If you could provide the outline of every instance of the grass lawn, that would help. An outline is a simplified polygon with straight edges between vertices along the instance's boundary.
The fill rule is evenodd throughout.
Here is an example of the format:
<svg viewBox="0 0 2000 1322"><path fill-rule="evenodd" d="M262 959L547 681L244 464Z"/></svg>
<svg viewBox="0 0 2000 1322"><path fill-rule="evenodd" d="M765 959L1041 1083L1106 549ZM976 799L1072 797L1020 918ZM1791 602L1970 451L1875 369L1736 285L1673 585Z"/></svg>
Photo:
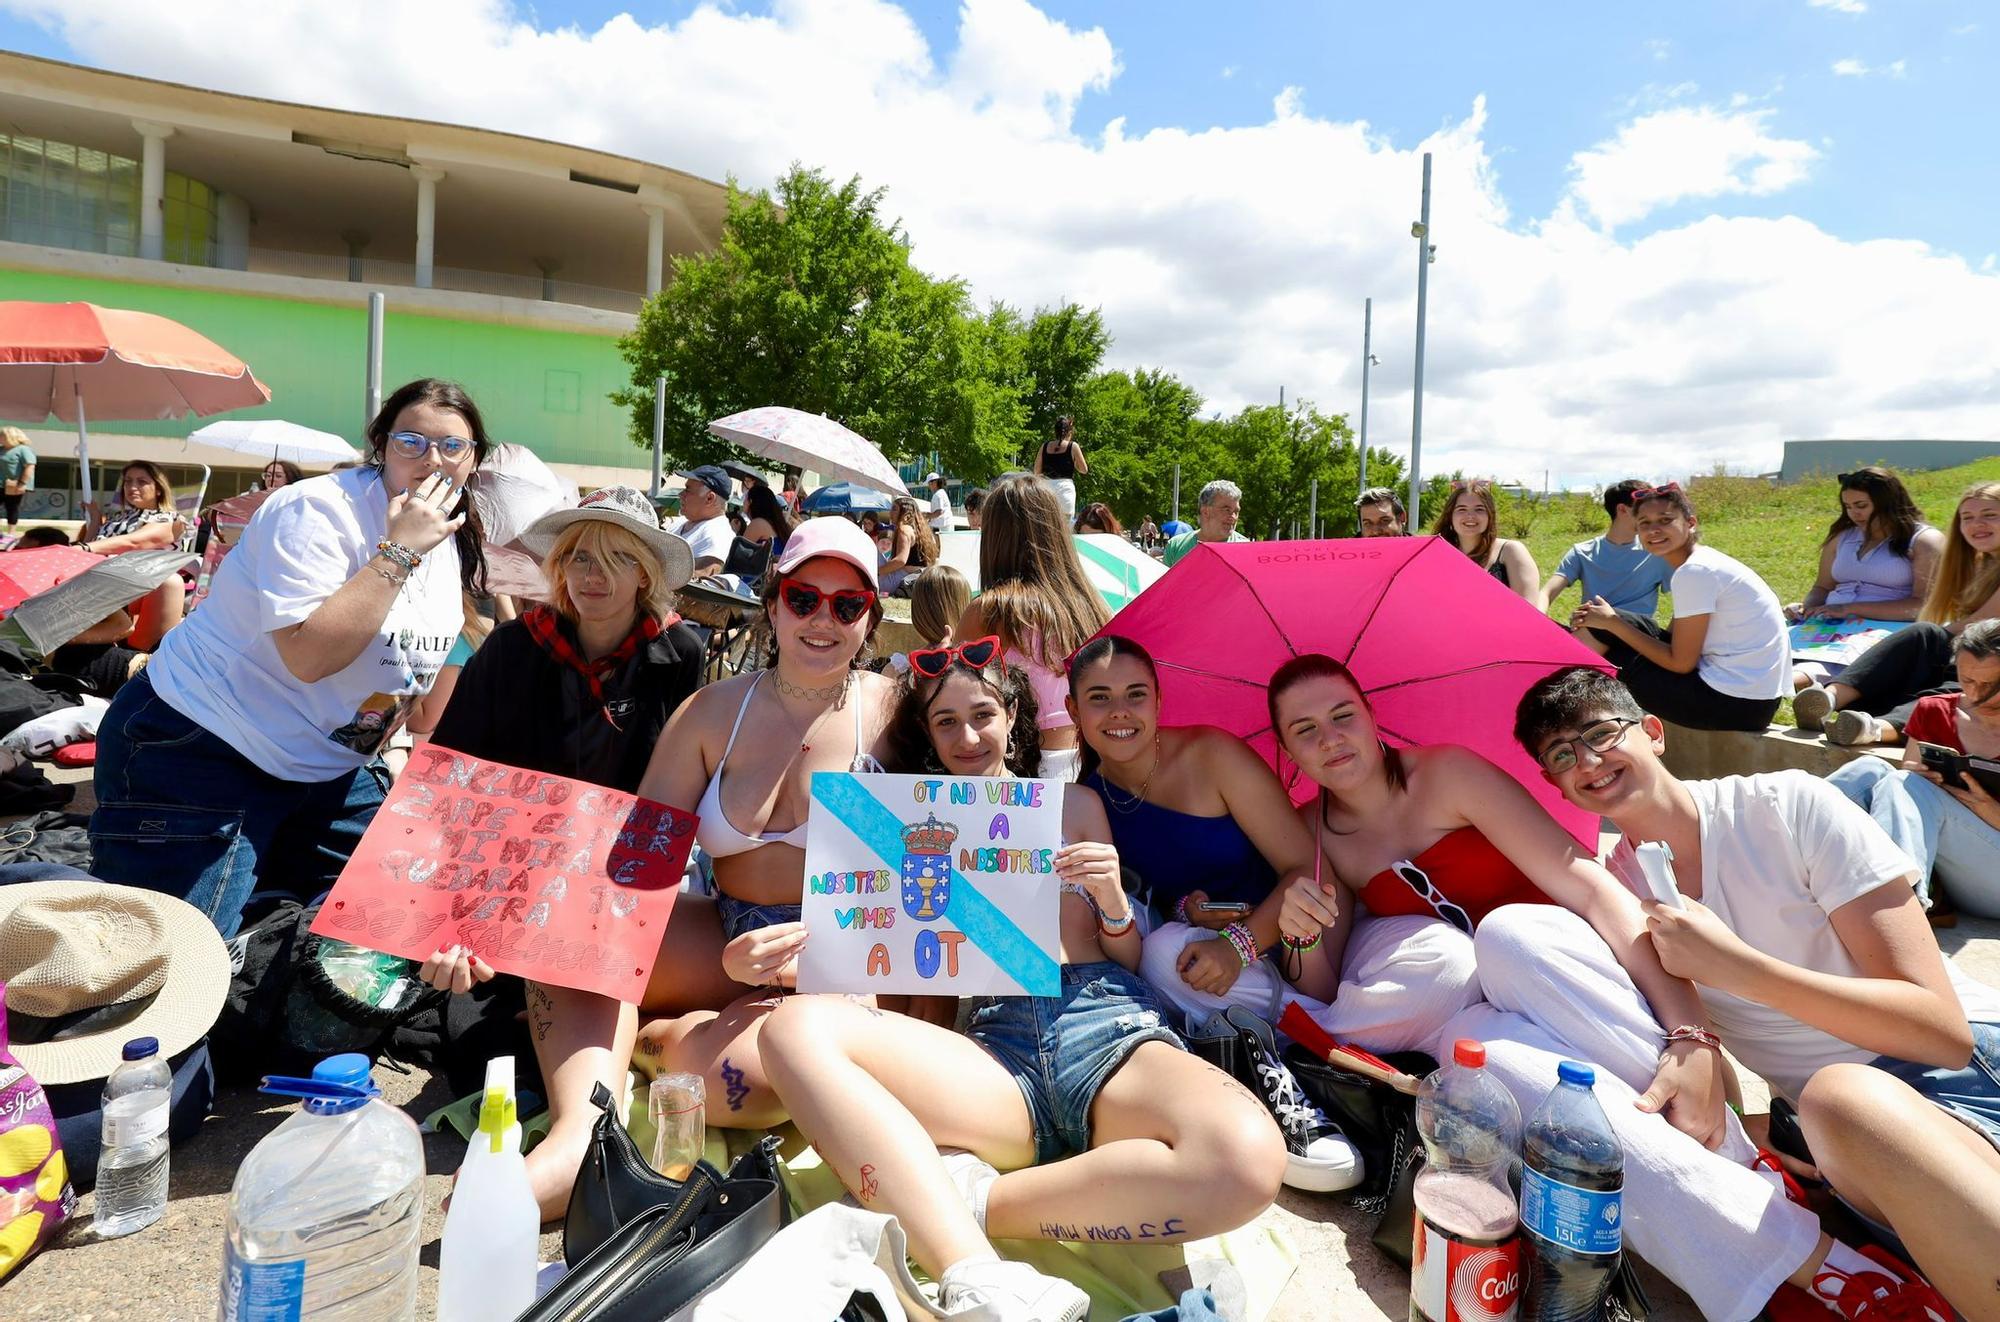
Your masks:
<svg viewBox="0 0 2000 1322"><path fill-rule="evenodd" d="M1800 601L1817 576L1820 546L1840 509L1837 481L1830 476L1777 487L1759 478L1719 475L1694 479L1690 489L1704 543L1747 564L1760 574L1783 602ZM1602 533L1607 523L1600 501L1586 494L1565 494L1534 501L1507 501L1503 494L1500 519L1503 534L1526 542L1544 579L1573 543ZM1952 518L1959 494L1974 482L2000 480L2000 459L1988 459L1955 468L1904 476L1907 486L1928 521L1942 527ZM1560 601L1564 610L1576 603L1578 589L1573 583ZM1659 619L1671 618L1670 601L1663 594ZM1784 725L1792 722L1788 701L1776 718Z"/></svg>

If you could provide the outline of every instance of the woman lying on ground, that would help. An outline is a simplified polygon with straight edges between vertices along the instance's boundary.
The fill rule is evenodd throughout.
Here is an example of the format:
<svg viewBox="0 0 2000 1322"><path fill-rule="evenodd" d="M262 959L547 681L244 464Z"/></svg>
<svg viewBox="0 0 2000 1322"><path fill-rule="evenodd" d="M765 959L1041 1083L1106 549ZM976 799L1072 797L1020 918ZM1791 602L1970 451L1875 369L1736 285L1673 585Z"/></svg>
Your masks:
<svg viewBox="0 0 2000 1322"><path fill-rule="evenodd" d="M1921 743L2000 763L2000 619L1970 624L1954 641L1954 661L1959 691L1918 698L1908 719L1901 769L1877 756L1858 757L1837 768L1828 780L1869 813L1916 863L1916 894L1927 909L1933 908L1933 886L1942 888L1952 905L1978 917L2000 918L2000 799L1975 775L1958 775L1954 786L1923 761Z"/></svg>
<svg viewBox="0 0 2000 1322"><path fill-rule="evenodd" d="M1640 545L1672 566L1673 619L1666 627L1619 612L1599 597L1581 604L1571 616L1578 638L1619 666L1619 677L1649 712L1688 728L1763 732L1784 696L1792 692L1789 636L1781 604L1763 580L1747 565L1699 543L1697 517L1690 498L1676 482L1633 492Z"/></svg>
<svg viewBox="0 0 2000 1322"><path fill-rule="evenodd" d="M722 967L735 984L736 999L719 1012L699 1011L641 1026L636 1050L669 1068L704 1074L710 1125L763 1129L785 1117L758 1058L758 1031L795 979L795 957L805 937L800 915L811 776L818 771L878 771L873 751L893 709L895 682L858 667L883 614L876 590L875 549L866 535L845 518L829 515L800 522L768 575L764 601L775 650L770 668L708 684L680 709L661 736L638 790L642 796L698 815L697 841L713 862L723 940Z"/></svg>
<svg viewBox="0 0 2000 1322"><path fill-rule="evenodd" d="M1902 629L1873 646L1823 689L1807 688L1796 696L1794 706L1801 728L1824 728L1829 742L1848 745L1897 742L1918 698L1952 690L1952 638L1974 621L2000 617L2000 481L1974 483L1961 496L1919 622Z"/></svg>
<svg viewBox="0 0 2000 1322"><path fill-rule="evenodd" d="M661 530L643 493L618 486L590 494L577 508L546 514L522 535L522 545L540 556L554 605L531 606L520 619L499 626L471 657L432 737L438 744L478 758L635 792L669 718L699 688L703 653L700 641L672 609L672 591L689 580L693 561L687 542ZM639 1007L590 992L532 981L525 987L530 1026L552 1116L552 1130L528 1156L528 1170L546 1221L562 1216L597 1111L588 1103L594 1082L620 1091L631 1059L640 1013L671 1014L726 1005L740 989L721 972L722 930L711 899L685 893L676 900L644 1000ZM457 948L438 951L423 966L428 982L461 991L494 975L484 962Z"/></svg>
<svg viewBox="0 0 2000 1322"><path fill-rule="evenodd" d="M397 389L366 429L370 464L288 486L265 500L214 577L204 607L168 635L148 666L123 686L99 725L92 838L97 876L182 897L207 913L226 938L236 933L245 902L261 879L305 891L332 883L382 801L385 782L376 753L431 683L460 631L462 592L483 587L484 562L477 513L461 496L489 445L477 409L459 386L426 378Z"/></svg>
<svg viewBox="0 0 2000 1322"><path fill-rule="evenodd" d="M1479 479L1452 482L1449 500L1432 531L1459 549L1497 580L1528 601L1539 601L1540 574L1526 543L1498 536L1497 506L1491 481Z"/></svg>
<svg viewBox="0 0 2000 1322"><path fill-rule="evenodd" d="M1073 543L1071 526L1049 481L1024 475L1000 480L989 491L981 512L980 595L971 602L953 635L964 640L994 634L1002 639L1008 662L1026 671L1035 694L1043 755L1041 774L1052 779L1071 781L1077 765L1078 736L1065 700L1068 690L1063 673L1064 661L1110 620L1100 594L1089 583Z"/></svg>
<svg viewBox="0 0 2000 1322"><path fill-rule="evenodd" d="M1091 640L1071 658L1068 701L1084 741L1081 783L1096 792L1106 809L1123 867L1132 872L1160 921L1145 938L1140 968L1148 984L1206 1037L1223 1031L1211 1022L1222 1015L1232 1029L1259 1032L1243 1015L1274 1022L1296 991L1261 953L1277 946L1285 880L1311 876L1311 841L1271 769L1239 738L1209 725L1161 728L1158 679L1152 658L1139 644L1116 634ZM1259 1092L1284 1129L1289 1153L1285 1183L1319 1193L1346 1188L1363 1177L1354 1148L1305 1100L1273 1051L1245 1040Z"/></svg>
<svg viewBox="0 0 2000 1322"><path fill-rule="evenodd" d="M765 1068L794 1121L866 1207L896 1215L908 1234L911 1256L941 1281L945 1311L988 1302L1002 1318L1083 1319L1089 1300L1077 1287L995 1258L990 1239L1104 1238L1174 1242L1216 1234L1247 1222L1270 1204L1278 1188L1285 1147L1261 1105L1230 1077L1183 1050L1135 969L1141 944L1101 802L1092 791L1063 788L1060 997L995 997L972 1003L964 1036L915 1019L877 1013L842 997L792 997L768 1019L761 1042ZM1038 764L1032 689L1019 669L1005 665L997 638L987 637L952 649L917 653L897 713L889 755L897 770L969 776L1034 776Z"/></svg>
<svg viewBox="0 0 2000 1322"><path fill-rule="evenodd" d="M1298 879L1285 891L1279 960L1292 963L1304 1006L1335 1036L1373 1050L1417 1049L1441 1057L1436 1041L1451 1017L1479 1000L1471 937L1488 914L1504 905L1555 901L1589 922L1666 1021L1706 1026L1707 1020L1691 984L1666 974L1646 937L1645 920L1633 896L1539 806L1522 785L1475 752L1453 745L1392 749L1382 740L1367 698L1346 668L1332 657L1308 653L1281 666L1268 687L1271 719L1284 751L1322 791L1299 810L1324 853L1322 874ZM1646 1109L1665 1110L1675 1126L1706 1141L1721 1134L1725 1076L1713 1052L1678 1052L1663 1056Z"/></svg>
<svg viewBox="0 0 2000 1322"><path fill-rule="evenodd" d="M87 521L79 546L98 554L113 555L129 551L169 549L183 543L188 527L176 508L172 489L163 469L150 461L135 460L127 464L121 474L120 488L123 510L103 519L94 503L87 507ZM126 642L137 651L154 651L163 636L182 621L185 608L185 582L176 574L130 608L136 622Z"/></svg>

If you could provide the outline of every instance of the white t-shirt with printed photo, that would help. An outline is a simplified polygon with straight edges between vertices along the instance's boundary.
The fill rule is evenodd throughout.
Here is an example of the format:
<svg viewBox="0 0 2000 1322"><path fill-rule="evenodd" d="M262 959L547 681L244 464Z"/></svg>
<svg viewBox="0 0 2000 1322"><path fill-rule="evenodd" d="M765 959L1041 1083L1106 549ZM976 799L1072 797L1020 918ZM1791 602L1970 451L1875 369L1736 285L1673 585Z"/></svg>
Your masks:
<svg viewBox="0 0 2000 1322"><path fill-rule="evenodd" d="M1917 866L1870 817L1823 780L1803 771L1684 781L1700 813L1702 861L1701 902L1750 947L1792 965L1838 976L1863 976L1832 925L1831 913L1882 885L1905 884ZM1731 1053L1794 1101L1812 1075L1829 1064L1870 1062L1878 1055L1770 1007L1709 987L1697 987L1704 1005ZM2000 992L1968 976L1948 959L1945 967L1969 1021L2000 1022ZM1639 895L1648 896L1630 840L1621 838L1606 864Z"/></svg>
<svg viewBox="0 0 2000 1322"><path fill-rule="evenodd" d="M344 670L308 684L285 667L271 634L302 622L373 558L387 531L387 497L376 469L357 467L283 487L260 507L216 573L202 605L166 636L145 673L162 698L276 778L299 782L329 781L368 762L408 716L409 704L427 692L463 626L458 553L450 539L429 551L398 595L374 638Z"/></svg>
<svg viewBox="0 0 2000 1322"><path fill-rule="evenodd" d="M1739 561L1698 543L1688 559L1672 573L1670 586L1675 617L1705 615L1710 618L1698 664L1698 676L1713 690L1729 696L1757 700L1787 696L1792 692L1788 626L1776 595L1753 570Z"/></svg>

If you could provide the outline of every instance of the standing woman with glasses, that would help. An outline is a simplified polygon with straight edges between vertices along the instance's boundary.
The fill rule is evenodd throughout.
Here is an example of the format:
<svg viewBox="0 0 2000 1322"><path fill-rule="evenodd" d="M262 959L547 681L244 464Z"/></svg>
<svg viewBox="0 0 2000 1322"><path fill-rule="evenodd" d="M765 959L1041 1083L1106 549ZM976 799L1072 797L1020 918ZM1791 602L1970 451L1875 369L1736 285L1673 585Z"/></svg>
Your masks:
<svg viewBox="0 0 2000 1322"><path fill-rule="evenodd" d="M1538 601L1540 577L1535 561L1524 542L1498 537L1497 505L1490 480L1454 480L1448 500L1432 531L1458 548L1489 574L1525 600Z"/></svg>
<svg viewBox="0 0 2000 1322"><path fill-rule="evenodd" d="M1268 687L1269 714L1282 750L1321 791L1298 810L1318 844L1317 875L1296 878L1285 892L1276 952L1309 1012L1335 1036L1374 1051L1415 1049L1442 1057L1440 1037L1457 1009L1479 1002L1472 935L1490 914L1510 904L1555 902L1584 918L1604 941L1664 1023L1709 1026L1692 984L1667 975L1653 949L1638 900L1506 773L1471 750L1451 745L1392 748L1381 738L1370 703L1353 675L1334 657L1307 653L1279 667ZM1670 1122L1699 1138L1720 1134L1726 1112L1718 1052L1665 1055L1640 1108L1668 1112ZM1541 752L1545 774L1562 774L1619 744L1638 721L1605 720Z"/></svg>
<svg viewBox="0 0 2000 1322"><path fill-rule="evenodd" d="M767 577L764 598L774 649L768 668L701 687L673 718L659 740L637 793L698 816L697 841L713 863L723 937L722 966L740 994L722 1012L700 1011L642 1026L637 1053L706 1077L708 1123L731 1128L761 1128L785 1118L759 1061L757 1041L763 1020L796 982L797 957L807 935L800 917L811 780L816 771L880 771L874 752L892 713L896 682L862 668L863 654L882 617L874 546L857 525L831 515L799 523ZM542 1033L546 1014L530 1003L531 1022Z"/></svg>
<svg viewBox="0 0 2000 1322"><path fill-rule="evenodd" d="M166 637L150 665L121 689L100 724L91 835L97 876L185 898L208 915L226 938L236 933L247 898L261 881L310 894L333 881L379 805L387 783L377 753L431 684L461 631L461 592L483 590L484 562L476 511L462 494L489 446L478 409L457 384L425 378L397 389L367 429L369 464L284 487L261 506L216 574L202 608Z"/></svg>
<svg viewBox="0 0 2000 1322"><path fill-rule="evenodd" d="M1646 711L1667 721L1693 729L1764 731L1782 699L1793 691L1788 628L1778 599L1754 569L1701 543L1693 502L1676 482L1632 492L1639 545L1670 564L1674 617L1667 626L1619 612L1600 596L1580 604L1570 618L1579 639L1617 665L1619 677Z"/></svg>

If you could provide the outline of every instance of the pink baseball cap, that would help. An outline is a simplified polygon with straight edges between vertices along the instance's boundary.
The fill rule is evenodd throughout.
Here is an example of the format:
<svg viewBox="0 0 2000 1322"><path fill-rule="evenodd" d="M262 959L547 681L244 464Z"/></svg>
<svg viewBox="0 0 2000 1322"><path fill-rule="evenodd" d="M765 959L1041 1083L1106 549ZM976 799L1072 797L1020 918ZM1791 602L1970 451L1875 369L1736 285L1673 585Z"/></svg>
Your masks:
<svg viewBox="0 0 2000 1322"><path fill-rule="evenodd" d="M842 516L830 515L808 519L796 525L774 567L779 574L789 573L807 560L820 557L829 557L848 563L859 572L870 589L879 590L877 571L878 552L874 542L854 523Z"/></svg>

